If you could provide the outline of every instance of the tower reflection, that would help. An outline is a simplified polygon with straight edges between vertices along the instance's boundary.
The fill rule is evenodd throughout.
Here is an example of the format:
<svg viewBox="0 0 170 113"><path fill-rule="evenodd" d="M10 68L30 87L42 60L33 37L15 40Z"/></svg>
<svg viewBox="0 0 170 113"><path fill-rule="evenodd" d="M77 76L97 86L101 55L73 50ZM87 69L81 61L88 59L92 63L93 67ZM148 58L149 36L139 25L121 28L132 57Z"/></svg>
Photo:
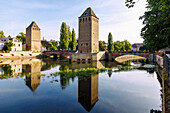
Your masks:
<svg viewBox="0 0 170 113"><path fill-rule="evenodd" d="M28 65L24 65L23 67L26 73L26 84L31 90L31 91L35 92L35 91L38 87L40 84L40 80L41 66L41 61L39 62L33 62L32 64Z"/></svg>
<svg viewBox="0 0 170 113"><path fill-rule="evenodd" d="M91 111L91 110L94 106L95 104L98 100L98 74L94 74L96 75L91 75L85 78L80 78L79 76L78 81L78 101L88 112Z"/></svg>

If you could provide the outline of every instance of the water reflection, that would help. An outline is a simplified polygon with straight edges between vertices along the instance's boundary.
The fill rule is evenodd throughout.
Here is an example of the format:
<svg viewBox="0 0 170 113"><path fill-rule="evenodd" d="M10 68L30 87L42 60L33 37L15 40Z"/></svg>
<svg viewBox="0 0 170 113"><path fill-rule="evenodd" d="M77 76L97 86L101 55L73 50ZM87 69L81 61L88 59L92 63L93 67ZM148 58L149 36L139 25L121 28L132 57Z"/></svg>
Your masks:
<svg viewBox="0 0 170 113"><path fill-rule="evenodd" d="M112 109L112 106L119 105L125 105L125 102L121 103L122 102L120 97L125 97L128 95L123 95L123 84L126 84L126 89L131 89L130 85L133 83L133 77L132 79L129 78L133 76L127 76L132 82L128 81L127 77L121 76L114 76L114 72L129 71L129 67L132 62L130 61L126 62L122 64L119 64L115 62L90 62L80 63L74 62L70 64L69 63L45 62L42 61L38 59L21 59L17 60L9 60L1 61L0 66L1 64L0 71L0 77L1 79L5 79L9 77L21 77L25 78L25 83L30 89L33 92L37 91L38 92L42 94L40 95L50 95L48 91L50 91L50 93L54 93L53 97L48 96L48 98L42 96L44 100L49 101L55 104L51 105L56 107L56 102L59 100L63 106L67 100L65 98L69 99L67 98L69 97L64 97L62 94L60 99L55 96L58 94L60 94L59 90L61 90L64 95L63 91L64 92L66 92L70 94L70 89L66 87L70 85L76 84L76 86L71 91L77 88L77 84L78 86L78 91L74 96L78 94L78 95L79 96L75 98L78 99L78 104L84 108L86 112L92 112L96 110L94 106L97 106L97 109L101 109L97 112L102 112L101 108L102 109L106 109L104 110L107 111L107 109ZM110 68L114 67L115 69L119 67L123 67L116 70L109 69L105 74L109 76L103 76L102 81L100 77L101 82L106 82L108 83L101 83L100 85L103 88L100 88L101 91L99 96L99 76L98 74L91 75L83 77L77 77L65 78L63 74L57 75L51 75L49 72L46 76L42 77L41 78L41 73L46 70L50 70L55 68L53 67L59 67L57 68L56 68L55 72L60 71L73 70L85 68L96 68L100 69L105 67ZM48 81L44 86L43 81L41 84L43 84L43 89L40 85L41 80L42 78L47 78L50 82L51 83L58 82L57 84L59 88L58 93L54 92L56 88L56 84L48 84ZM106 94L105 100L110 108L104 107L106 106L101 104L105 102L101 100L102 92L105 97ZM50 85L48 86L47 90L44 90L45 85ZM77 102L75 99L74 101L74 102L71 101L68 105L69 105L75 102ZM139 88L143 88L141 84L138 84ZM131 94L132 93L126 92L127 94ZM78 80L78 84L77 81L74 83L75 80ZM138 83L134 83L135 85L132 86L135 86ZM120 86L119 83L123 83ZM104 88L106 90L104 92L103 90ZM121 81L119 78L122 77ZM109 104L109 101L113 101L111 102ZM55 103L53 100L54 97ZM127 65L127 68L123 68L126 67ZM51 106L46 105L49 107ZM102 86L101 85L102 84L104 85ZM35 102L34 100L33 103Z"/></svg>
<svg viewBox="0 0 170 113"><path fill-rule="evenodd" d="M89 113L93 107L98 100L98 74L94 74L96 75L91 75L88 77L81 79L83 78L78 78L78 101Z"/></svg>

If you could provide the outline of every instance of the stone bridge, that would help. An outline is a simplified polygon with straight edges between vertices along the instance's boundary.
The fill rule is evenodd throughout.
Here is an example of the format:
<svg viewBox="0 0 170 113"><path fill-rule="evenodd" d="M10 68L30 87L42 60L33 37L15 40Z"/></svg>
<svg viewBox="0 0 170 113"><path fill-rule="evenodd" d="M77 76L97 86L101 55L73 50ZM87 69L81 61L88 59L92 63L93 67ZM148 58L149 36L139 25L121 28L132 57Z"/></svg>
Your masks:
<svg viewBox="0 0 170 113"><path fill-rule="evenodd" d="M148 61L153 61L154 57L154 53L148 52L136 52L132 51L122 52L118 52L112 51L114 52L106 52L106 58L110 61L116 60L115 59L115 58L120 56L127 55L134 55L144 57L148 59L150 60Z"/></svg>
<svg viewBox="0 0 170 113"><path fill-rule="evenodd" d="M77 51L65 50L55 50L53 51L45 51L44 50L43 55L46 59L47 57L54 58L58 58L63 59L64 58L71 59L72 54L71 56L71 54L76 52Z"/></svg>

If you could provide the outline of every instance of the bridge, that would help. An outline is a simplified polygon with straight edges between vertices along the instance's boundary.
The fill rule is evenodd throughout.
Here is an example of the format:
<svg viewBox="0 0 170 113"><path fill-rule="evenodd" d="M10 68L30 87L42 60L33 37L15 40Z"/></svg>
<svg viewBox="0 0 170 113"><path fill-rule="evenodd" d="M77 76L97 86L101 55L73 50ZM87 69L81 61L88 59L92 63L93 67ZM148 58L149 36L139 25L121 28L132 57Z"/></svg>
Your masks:
<svg viewBox="0 0 170 113"><path fill-rule="evenodd" d="M113 51L111 52L106 52L106 56L107 60L112 61L116 60L114 59L124 58L125 59L126 56L126 58L129 59L144 59L145 58L150 60L148 61L153 61L154 57L154 53L148 52L133 51L121 52L117 52ZM123 57L121 56L125 56L125 57ZM125 60L123 60L125 61L127 61Z"/></svg>
<svg viewBox="0 0 170 113"><path fill-rule="evenodd" d="M46 59L48 57L57 59L56 58L64 59L63 58L71 59L71 54L76 52L77 51L65 50L56 50L52 51L45 51L44 50L43 55Z"/></svg>
<svg viewBox="0 0 170 113"><path fill-rule="evenodd" d="M125 57L120 57L122 58L121 59L123 58L125 62L127 60L131 59L129 60L136 59L143 59L145 58L150 60L148 61L153 61L154 57L154 53L148 52L136 52L132 51L122 52L111 51L113 52L105 52L105 60L112 61L114 61L116 57L118 59L117 57L123 56ZM58 58L63 59L72 59L72 54L75 53L76 53L76 51L66 50L57 50L53 51L44 51L42 55L46 58L49 58L47 57L56 59ZM123 55L127 55L125 56Z"/></svg>

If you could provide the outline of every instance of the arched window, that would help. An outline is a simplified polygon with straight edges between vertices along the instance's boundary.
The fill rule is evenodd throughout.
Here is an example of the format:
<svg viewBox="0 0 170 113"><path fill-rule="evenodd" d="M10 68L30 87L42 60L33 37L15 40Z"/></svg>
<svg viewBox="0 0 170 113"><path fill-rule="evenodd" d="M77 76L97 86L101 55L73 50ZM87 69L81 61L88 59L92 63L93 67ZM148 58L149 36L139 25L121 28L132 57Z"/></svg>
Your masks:
<svg viewBox="0 0 170 113"><path fill-rule="evenodd" d="M83 21L84 23L84 19L83 17Z"/></svg>
<svg viewBox="0 0 170 113"><path fill-rule="evenodd" d="M87 19L86 17L86 21L87 23Z"/></svg>
<svg viewBox="0 0 170 113"><path fill-rule="evenodd" d="M89 22L91 20L90 16L89 18Z"/></svg>
<svg viewBox="0 0 170 113"><path fill-rule="evenodd" d="M81 18L80 21L81 23Z"/></svg>

